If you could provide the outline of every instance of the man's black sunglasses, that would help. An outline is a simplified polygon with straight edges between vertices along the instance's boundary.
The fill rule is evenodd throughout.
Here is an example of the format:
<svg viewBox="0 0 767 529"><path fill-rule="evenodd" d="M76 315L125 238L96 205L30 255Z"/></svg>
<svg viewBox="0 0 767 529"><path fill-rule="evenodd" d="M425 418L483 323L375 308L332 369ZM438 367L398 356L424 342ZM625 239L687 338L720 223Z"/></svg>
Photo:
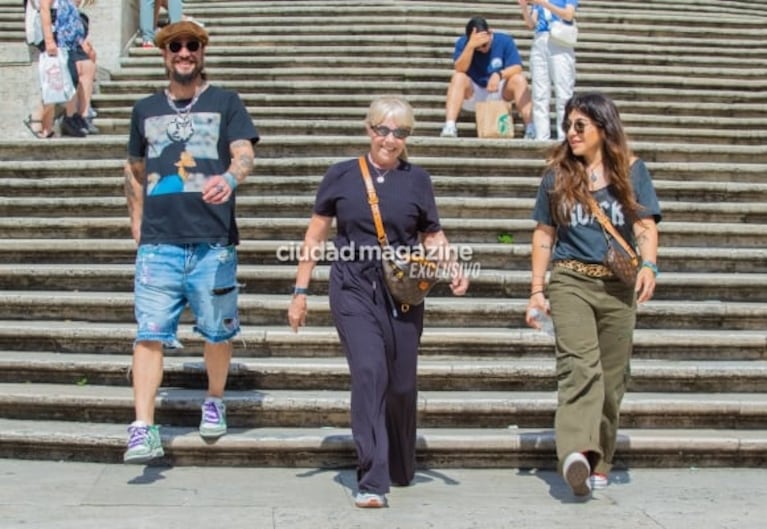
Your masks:
<svg viewBox="0 0 767 529"><path fill-rule="evenodd" d="M191 40L186 42L173 41L168 44L168 49L173 53L178 53L184 46L190 52L194 53L199 50L201 45L199 41L195 40Z"/></svg>
<svg viewBox="0 0 767 529"><path fill-rule="evenodd" d="M388 127L383 125L373 126L372 129L376 135L383 137L393 134L395 138L399 139L403 139L407 138L410 134L410 130L406 128L399 128L391 129Z"/></svg>

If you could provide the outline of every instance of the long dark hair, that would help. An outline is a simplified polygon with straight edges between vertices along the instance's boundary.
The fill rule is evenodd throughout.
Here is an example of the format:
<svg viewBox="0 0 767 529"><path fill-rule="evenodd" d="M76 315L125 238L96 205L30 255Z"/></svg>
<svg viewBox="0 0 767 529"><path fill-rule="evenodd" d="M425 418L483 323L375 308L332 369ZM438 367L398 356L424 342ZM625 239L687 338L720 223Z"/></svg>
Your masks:
<svg viewBox="0 0 767 529"><path fill-rule="evenodd" d="M633 154L628 145L628 140L623 128L619 113L614 103L606 95L596 92L575 94L566 104L564 116L567 120L573 111L578 111L588 117L600 131L603 139L602 158L604 172L608 175L616 197L623 207L627 216L632 222L637 219L640 206L636 201L630 177L630 170ZM590 194L588 176L586 172L587 164L583 157L574 155L566 139L553 149L547 162L548 168L556 173L555 183L551 196L552 214L556 224L569 224L571 209L578 203L586 205Z"/></svg>

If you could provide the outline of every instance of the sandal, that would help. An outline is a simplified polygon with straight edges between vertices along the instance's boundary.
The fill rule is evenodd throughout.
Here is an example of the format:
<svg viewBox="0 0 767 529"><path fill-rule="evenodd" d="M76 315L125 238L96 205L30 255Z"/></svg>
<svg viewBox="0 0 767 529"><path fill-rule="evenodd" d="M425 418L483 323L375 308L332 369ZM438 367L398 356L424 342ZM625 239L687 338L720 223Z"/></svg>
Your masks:
<svg viewBox="0 0 767 529"><path fill-rule="evenodd" d="M45 131L44 129L36 130L33 127L33 123L41 127L42 125L42 121L32 119L31 114L22 122L27 128L36 138L41 139L48 139L54 136L54 131Z"/></svg>

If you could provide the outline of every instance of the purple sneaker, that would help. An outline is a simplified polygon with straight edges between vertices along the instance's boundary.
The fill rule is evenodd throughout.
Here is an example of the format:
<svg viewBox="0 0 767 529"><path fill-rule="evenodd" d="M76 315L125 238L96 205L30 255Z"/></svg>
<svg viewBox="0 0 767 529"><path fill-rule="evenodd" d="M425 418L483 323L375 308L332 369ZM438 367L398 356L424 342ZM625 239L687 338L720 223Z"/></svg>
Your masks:
<svg viewBox="0 0 767 529"><path fill-rule="evenodd" d="M128 431L130 435L127 448L123 457L124 463L135 464L143 464L155 458L162 457L164 453L159 433L159 428L155 425L148 426L142 423L134 422L129 426Z"/></svg>
<svg viewBox="0 0 767 529"><path fill-rule="evenodd" d="M226 407L221 399L213 398L206 398L201 408L202 414L199 430L200 435L205 439L215 439L220 437L227 433L226 412Z"/></svg>

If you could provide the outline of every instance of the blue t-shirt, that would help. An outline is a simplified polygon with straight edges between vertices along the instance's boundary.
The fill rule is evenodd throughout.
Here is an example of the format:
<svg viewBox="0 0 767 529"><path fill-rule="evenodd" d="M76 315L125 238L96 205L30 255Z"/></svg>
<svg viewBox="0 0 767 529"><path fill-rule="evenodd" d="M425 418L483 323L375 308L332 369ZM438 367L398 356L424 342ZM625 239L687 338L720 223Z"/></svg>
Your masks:
<svg viewBox="0 0 767 529"><path fill-rule="evenodd" d="M202 188L208 177L225 173L231 162L230 144L236 140L248 140L255 144L260 138L238 94L209 85L190 110L188 119L180 119L170 104L164 91L138 101L133 108L128 149L129 156L145 158L146 180L140 244L183 244L207 242L214 244L238 244L239 238L235 218L235 194L224 204L214 205L202 201ZM191 101L175 101L177 108L189 104Z"/></svg>
<svg viewBox="0 0 767 529"><path fill-rule="evenodd" d="M600 223L592 214L588 205L577 204L571 212L570 224L556 226L553 220L550 208L549 194L554 185L554 172L550 171L545 174L539 187L532 218L540 224L556 227L556 240L553 251L552 260L574 259L586 263L603 263L607 248L607 242ZM631 180L636 199L641 207L638 213L640 218L653 217L657 224L661 219L661 211L649 171L642 160L637 160L631 167ZM633 245L633 228L624 214L622 206L615 197L611 185L591 193L593 196L626 241Z"/></svg>
<svg viewBox="0 0 767 529"><path fill-rule="evenodd" d="M490 50L486 53L475 50L467 74L478 86L486 87L490 76L510 66L522 65L522 60L513 38L509 35L498 32L493 32ZM457 60L467 45L468 37L464 35L456 40L453 60Z"/></svg>
<svg viewBox="0 0 767 529"><path fill-rule="evenodd" d="M416 247L420 242L418 233L433 233L441 230L440 222L430 175L424 169L402 160L398 167L387 173L383 182L377 182L375 173L371 166L371 175L379 202L379 207L385 231L391 245L396 248L401 246ZM362 247L378 247L379 243L365 186L357 158L333 164L327 171L318 189L313 210L318 215L336 218L336 235L334 242L336 248L354 247L357 251Z"/></svg>
<svg viewBox="0 0 767 529"><path fill-rule="evenodd" d="M542 6L538 5L532 6L533 12L537 12L537 23L535 29L535 33L544 32L548 32L550 23L553 21L562 19ZM551 4L557 7L564 8L572 4L576 10L578 6L578 0L549 0ZM571 22L563 21L566 25Z"/></svg>

